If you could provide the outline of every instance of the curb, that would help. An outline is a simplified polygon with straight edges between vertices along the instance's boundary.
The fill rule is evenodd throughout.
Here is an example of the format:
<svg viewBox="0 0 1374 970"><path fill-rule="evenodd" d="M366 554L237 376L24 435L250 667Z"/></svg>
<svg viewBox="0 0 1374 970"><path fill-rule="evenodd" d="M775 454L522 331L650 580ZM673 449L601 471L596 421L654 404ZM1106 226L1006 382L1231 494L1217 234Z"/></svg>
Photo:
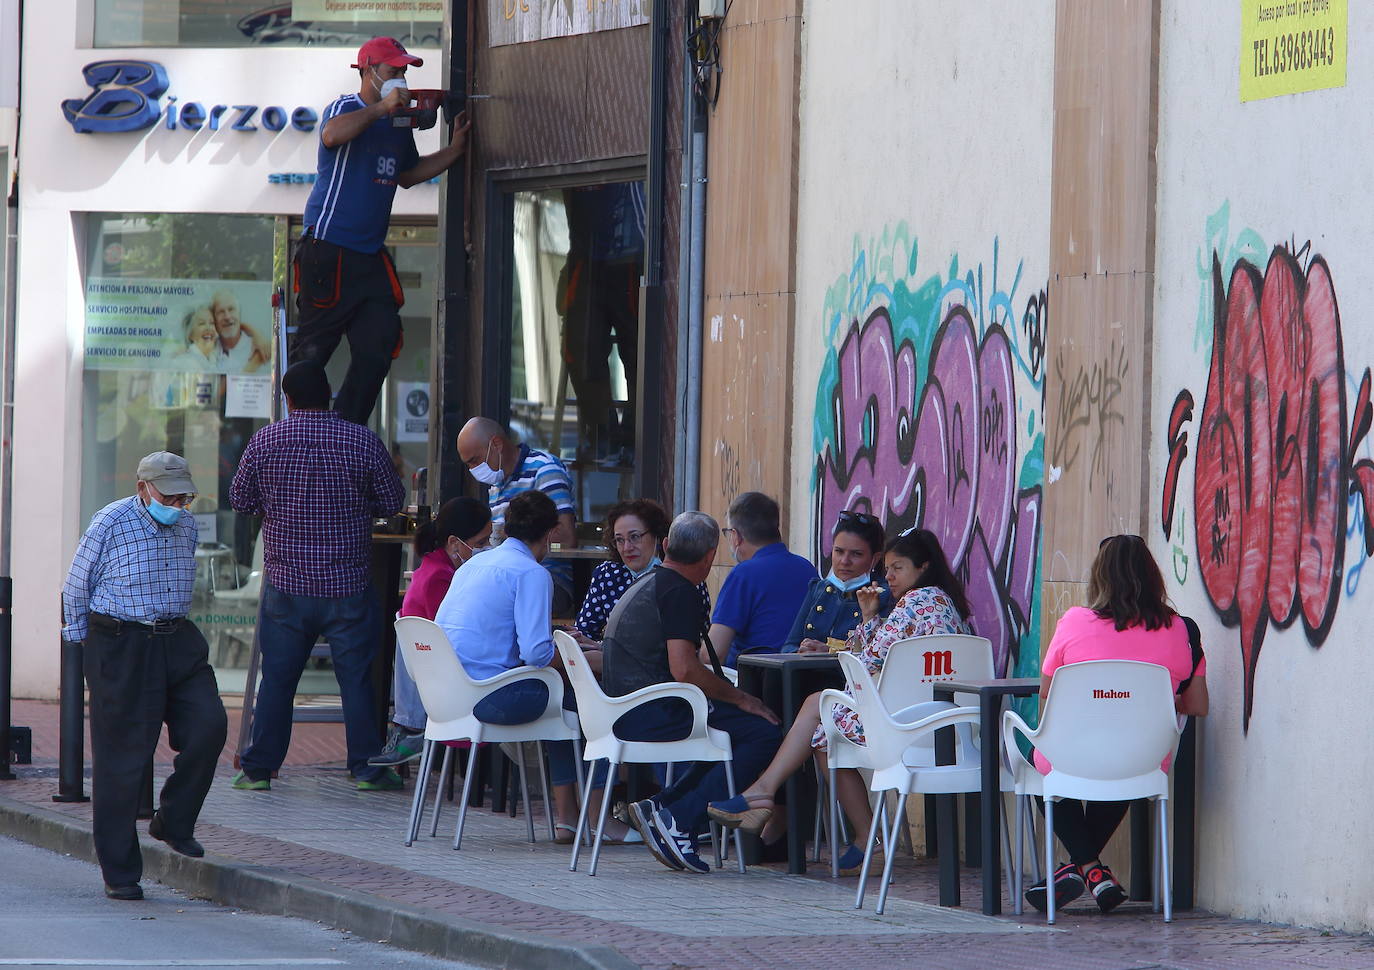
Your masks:
<svg viewBox="0 0 1374 970"><path fill-rule="evenodd" d="M182 856L153 840L141 839L145 876L197 897L261 913L311 920L401 948L499 970L639 970L639 966L610 946L564 942L531 934L514 933L332 885L313 878L294 875L272 867L244 864L211 853L199 860ZM45 849L96 863L90 828L80 820L0 796L0 833Z"/></svg>

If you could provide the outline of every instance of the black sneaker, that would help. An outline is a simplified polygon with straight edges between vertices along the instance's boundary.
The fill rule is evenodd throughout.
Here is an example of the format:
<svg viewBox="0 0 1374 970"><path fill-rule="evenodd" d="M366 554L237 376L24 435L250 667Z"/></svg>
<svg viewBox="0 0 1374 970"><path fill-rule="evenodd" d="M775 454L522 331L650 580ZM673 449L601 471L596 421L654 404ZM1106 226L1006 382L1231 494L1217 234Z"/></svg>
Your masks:
<svg viewBox="0 0 1374 970"><path fill-rule="evenodd" d="M1054 874L1056 909L1062 908L1082 895L1085 890L1085 882L1074 863L1065 863ZM1046 884L1044 880L1027 889L1023 898L1032 906L1040 912L1047 912L1047 895Z"/></svg>
<svg viewBox="0 0 1374 970"><path fill-rule="evenodd" d="M1108 913L1126 901L1128 897L1126 892L1115 879L1110 869L1099 862L1087 868L1083 875L1087 887L1092 893L1101 912Z"/></svg>
<svg viewBox="0 0 1374 970"><path fill-rule="evenodd" d="M680 870L684 868L670 848L667 841L658 831L652 820L658 809L652 800L647 799L630 803L628 807L629 822L639 833L643 839L644 843L656 860L666 867L675 870Z"/></svg>
<svg viewBox="0 0 1374 970"><path fill-rule="evenodd" d="M701 874L711 873L711 866L699 857L696 851L696 840L694 835L682 832L677 826L674 818L666 808L660 808L653 816L652 830L662 837L672 858L678 862L681 869Z"/></svg>
<svg viewBox="0 0 1374 970"><path fill-rule="evenodd" d="M379 754L368 759L368 765L380 767L392 767L418 760L423 753L424 739L424 732L414 732L397 725L393 725L384 748Z"/></svg>

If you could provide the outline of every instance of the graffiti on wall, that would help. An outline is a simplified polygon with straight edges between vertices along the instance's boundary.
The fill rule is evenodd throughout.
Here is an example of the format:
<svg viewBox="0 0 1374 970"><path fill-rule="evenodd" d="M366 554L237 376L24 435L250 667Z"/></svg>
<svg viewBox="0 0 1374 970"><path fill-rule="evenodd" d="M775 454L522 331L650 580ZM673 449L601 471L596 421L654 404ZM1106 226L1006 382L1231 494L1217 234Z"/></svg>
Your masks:
<svg viewBox="0 0 1374 970"><path fill-rule="evenodd" d="M826 355L815 408L812 530L818 562L830 555L830 529L843 509L867 509L882 518L890 535L915 524L932 530L967 588L975 631L993 641L997 671L1038 671L1039 545L1044 436L1041 420L1048 306L1044 289L1020 297L1023 266L1018 262L1009 285L1002 280L996 241L991 262L962 271L956 256L945 273L919 274L917 243L903 224L864 244L856 240L852 269L828 290L826 305Z"/></svg>
<svg viewBox="0 0 1374 970"><path fill-rule="evenodd" d="M1352 383L1347 371L1336 289L1329 264L1307 244L1274 246L1262 271L1249 255L1235 255L1224 270L1222 252L1214 249L1211 262L1212 324L1209 372L1196 431L1192 520L1195 563L1208 598L1224 625L1238 629L1244 692L1243 725L1247 732L1252 712L1255 671L1268 628L1287 629L1300 619L1307 641L1316 648L1326 640L1338 609L1348 538L1363 535L1359 558L1345 586L1353 593L1359 567L1374 549L1374 465L1365 442L1371 425L1370 368ZM1168 459L1163 484L1161 525L1166 538L1175 541L1175 571L1188 515L1178 500L1179 480L1197 400L1186 387L1175 397L1167 430Z"/></svg>

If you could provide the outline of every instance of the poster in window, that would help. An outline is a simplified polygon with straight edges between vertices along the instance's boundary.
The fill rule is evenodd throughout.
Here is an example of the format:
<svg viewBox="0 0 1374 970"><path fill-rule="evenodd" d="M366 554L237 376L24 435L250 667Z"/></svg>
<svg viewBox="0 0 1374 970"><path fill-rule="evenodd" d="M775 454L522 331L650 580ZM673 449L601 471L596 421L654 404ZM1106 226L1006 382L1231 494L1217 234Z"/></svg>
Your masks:
<svg viewBox="0 0 1374 970"><path fill-rule="evenodd" d="M397 406L397 423L394 440L400 442L427 442L429 435L429 414L431 405L430 384L423 382L396 382Z"/></svg>
<svg viewBox="0 0 1374 970"><path fill-rule="evenodd" d="M91 277L86 283L85 337L85 367L89 370L155 370L188 373L271 374L272 330L271 283L233 280L171 279L126 279L114 277Z"/></svg>

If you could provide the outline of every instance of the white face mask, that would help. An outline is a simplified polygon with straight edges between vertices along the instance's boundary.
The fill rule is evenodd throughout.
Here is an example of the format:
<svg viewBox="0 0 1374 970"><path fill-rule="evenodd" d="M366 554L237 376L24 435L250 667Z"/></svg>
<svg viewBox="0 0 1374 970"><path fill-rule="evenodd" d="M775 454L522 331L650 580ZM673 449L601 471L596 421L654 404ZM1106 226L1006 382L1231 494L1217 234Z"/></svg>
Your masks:
<svg viewBox="0 0 1374 970"><path fill-rule="evenodd" d="M386 80L381 83L379 90L380 98L384 99L393 91L399 89L404 89L408 91L408 85L405 78L401 77Z"/></svg>
<svg viewBox="0 0 1374 970"><path fill-rule="evenodd" d="M490 458L491 445L495 443L495 438L489 444L487 458L481 464L468 469L476 481L488 486L499 486L504 480L504 475L498 468L494 468L486 461Z"/></svg>
<svg viewBox="0 0 1374 970"><path fill-rule="evenodd" d="M827 577L827 583L831 584L842 592L851 592L867 585L872 582L870 575L861 575L849 580L840 580L832 568Z"/></svg>

